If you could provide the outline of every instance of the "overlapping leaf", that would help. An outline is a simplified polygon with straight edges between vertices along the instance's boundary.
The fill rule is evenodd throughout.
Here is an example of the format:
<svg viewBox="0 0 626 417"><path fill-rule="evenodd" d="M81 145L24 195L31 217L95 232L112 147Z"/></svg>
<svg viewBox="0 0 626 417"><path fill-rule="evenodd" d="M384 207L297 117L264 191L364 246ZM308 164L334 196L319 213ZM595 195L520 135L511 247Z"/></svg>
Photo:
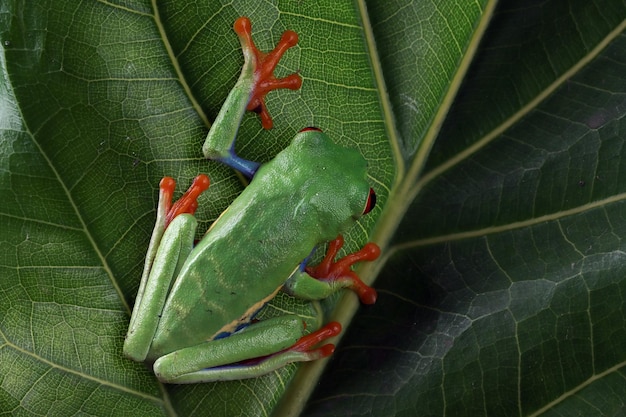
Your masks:
<svg viewBox="0 0 626 417"><path fill-rule="evenodd" d="M345 344L330 366L307 415L398 415L509 416L530 415L620 415L624 413L624 370L626 330L624 263L624 200L626 185L622 164L624 141L626 38L623 34L626 11L624 3L554 2L502 4L483 39L481 47L439 134L419 179L405 185L411 203L397 231L377 283L383 294L378 304L354 322Z"/></svg>

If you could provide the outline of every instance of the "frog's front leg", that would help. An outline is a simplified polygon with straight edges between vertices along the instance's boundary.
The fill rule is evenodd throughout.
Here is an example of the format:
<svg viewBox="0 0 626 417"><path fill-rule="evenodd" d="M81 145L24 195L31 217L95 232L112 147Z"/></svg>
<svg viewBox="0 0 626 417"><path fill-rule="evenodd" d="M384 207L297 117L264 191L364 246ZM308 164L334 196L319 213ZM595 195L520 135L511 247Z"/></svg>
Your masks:
<svg viewBox="0 0 626 417"><path fill-rule="evenodd" d="M280 368L289 363L315 360L331 355L335 345L327 344L317 348L311 348L323 341L340 333L341 329L339 323L331 322L315 332L304 336L304 322L296 315L287 315L256 322L240 331L223 338L209 341L173 352L158 359L154 365L155 374L163 382L181 384L246 379L260 376Z"/></svg>
<svg viewBox="0 0 626 417"><path fill-rule="evenodd" d="M299 298L311 300L320 300L343 288L352 289L358 296L363 304L374 304L377 297L375 289L366 285L350 268L357 262L376 260L380 254L380 249L375 243L369 242L360 250L335 261L336 256L345 241L340 234L336 239L330 242L326 255L320 264L314 267L307 267L304 262L302 267L288 279L282 289L286 292Z"/></svg>
<svg viewBox="0 0 626 417"><path fill-rule="evenodd" d="M146 257L145 265L124 345L124 354L133 360L142 361L146 358L160 319L161 314L174 278L177 277L182 265L192 249L197 223L196 219L192 216L197 207L197 198L209 185L209 178L205 175L198 175L188 190L176 203L172 205L172 197L176 183L172 178L166 177L161 180L157 218Z"/></svg>
<svg viewBox="0 0 626 417"><path fill-rule="evenodd" d="M241 17L234 23L234 29L240 40L244 56L244 65L240 76L236 84L229 94L210 130L203 146L203 153L206 158L217 160L241 172L250 179L259 167L258 163L241 158L234 153L235 141L239 125L246 110L253 111L260 114L264 129L270 129L273 123L265 104L265 95L272 90L284 88L295 90L300 88L302 82L299 74L292 74L284 78L276 79L273 74L274 69L285 51L295 45L298 40L297 34L292 31L284 32L279 42L273 51L266 54L259 51L256 47L251 36L251 24L249 18Z"/></svg>

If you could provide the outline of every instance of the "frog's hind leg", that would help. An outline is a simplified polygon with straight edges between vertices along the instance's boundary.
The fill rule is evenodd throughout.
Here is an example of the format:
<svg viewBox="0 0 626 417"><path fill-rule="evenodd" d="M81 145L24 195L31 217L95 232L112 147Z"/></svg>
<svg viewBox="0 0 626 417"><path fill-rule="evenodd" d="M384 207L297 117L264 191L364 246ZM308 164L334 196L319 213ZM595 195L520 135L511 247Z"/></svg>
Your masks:
<svg viewBox="0 0 626 417"><path fill-rule="evenodd" d="M162 382L181 384L245 379L257 377L273 371L293 362L309 361L328 356L334 351L334 344L325 344L317 348L312 347L319 343L338 334L341 330L339 323L332 322L315 332L303 337L305 324L297 315L286 315L253 323L241 331L217 340L208 341L198 345L173 352L158 359L154 365L154 372Z"/></svg>

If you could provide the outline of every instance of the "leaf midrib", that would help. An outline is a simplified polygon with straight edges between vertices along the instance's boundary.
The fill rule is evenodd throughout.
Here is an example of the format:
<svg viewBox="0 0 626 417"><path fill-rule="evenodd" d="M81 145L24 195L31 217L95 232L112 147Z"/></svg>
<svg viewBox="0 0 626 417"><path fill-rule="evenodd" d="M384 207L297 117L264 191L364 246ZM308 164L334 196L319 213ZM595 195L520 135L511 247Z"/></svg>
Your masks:
<svg viewBox="0 0 626 417"><path fill-rule="evenodd" d="M393 133L392 145L395 162L399 167L396 174L396 178L389 197L389 201L394 201L394 204L388 204L381 216L373 238L383 247L387 247L393 236L399 224L399 219L403 218L410 205L427 183L426 179L431 180L436 177L427 175L420 177L434 143L438 136L439 132L477 50L480 42L487 28L496 7L497 1L491 1L487 5L475 30L454 76L426 133L407 171L400 153L398 138L393 116L390 105L383 106L385 113L385 122L388 130ZM371 267L370 271L379 271L388 258L389 252L377 264ZM388 100L387 95L381 94L381 100L385 104ZM384 79L379 87L384 89Z"/></svg>

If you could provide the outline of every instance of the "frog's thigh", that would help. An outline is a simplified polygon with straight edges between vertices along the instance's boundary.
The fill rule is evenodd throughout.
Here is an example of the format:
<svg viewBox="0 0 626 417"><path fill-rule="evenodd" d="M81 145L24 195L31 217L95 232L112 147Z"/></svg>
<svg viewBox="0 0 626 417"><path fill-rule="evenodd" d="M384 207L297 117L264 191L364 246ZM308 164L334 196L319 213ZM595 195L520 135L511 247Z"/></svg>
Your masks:
<svg viewBox="0 0 626 417"><path fill-rule="evenodd" d="M296 315L287 315L264 320L251 324L243 330L220 339L209 341L173 352L158 359L154 365L154 371L157 377L164 382L179 383L191 383L249 378L265 374L294 360L283 361L279 360L277 366L271 366L277 363L276 359L268 362L270 367L263 365L266 361L247 364L237 364L230 367L214 368L250 359L258 358L274 354L290 347L304 334L304 324L302 319Z"/></svg>

